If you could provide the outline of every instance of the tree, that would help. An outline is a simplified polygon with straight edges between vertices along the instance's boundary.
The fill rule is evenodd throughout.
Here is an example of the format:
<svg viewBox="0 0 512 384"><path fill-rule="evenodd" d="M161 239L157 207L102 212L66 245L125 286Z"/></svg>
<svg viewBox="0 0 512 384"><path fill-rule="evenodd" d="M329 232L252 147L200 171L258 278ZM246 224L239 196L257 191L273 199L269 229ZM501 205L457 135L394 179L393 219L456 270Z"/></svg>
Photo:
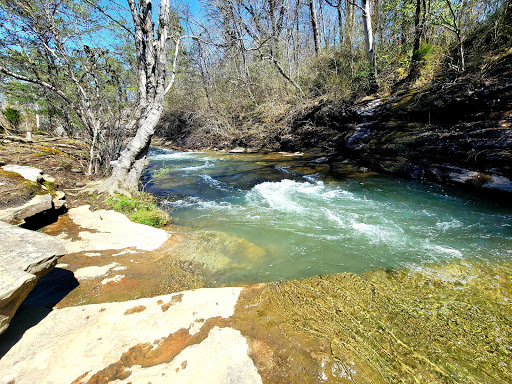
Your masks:
<svg viewBox="0 0 512 384"><path fill-rule="evenodd" d="M320 33L318 24L318 20L315 0L309 0L310 21L313 35L315 54L318 55L320 50Z"/></svg>
<svg viewBox="0 0 512 384"><path fill-rule="evenodd" d="M103 158L99 155L114 141L119 147L120 141L118 135L124 133L121 127L128 101L126 78L122 76L123 66L106 47L104 43L98 42L102 33L109 33L111 26L106 27L106 20L87 3L73 0L51 0L33 1L11 0L0 2L0 72L16 81L34 84L59 99L62 106L76 117L77 125L83 128L83 132L72 132L86 139L90 148L89 157L88 174L98 171L99 167L108 165L109 156ZM118 151L114 144L114 152Z"/></svg>
<svg viewBox="0 0 512 384"><path fill-rule="evenodd" d="M6 107L2 112L5 117L12 126L16 129L18 128L22 120L22 116L20 111L17 109L10 107Z"/></svg>
<svg viewBox="0 0 512 384"><path fill-rule="evenodd" d="M165 94L172 88L174 77L167 83L169 59L169 44L172 37L170 30L172 26L169 0L161 0L158 24L153 22L153 2L149 0L141 0L138 4L133 0L128 0L128 2L134 25L135 32L134 37L136 57L136 65L138 89L138 98L136 110L136 118L132 121L136 128L135 136L131 139L116 161L112 163L113 167L112 174L98 189L108 191L119 190L129 192L134 192L138 190L139 180L147 162L147 154L155 128L162 114ZM175 74L177 56L179 52L179 44L182 37L177 37L175 41L175 51L172 74ZM176 20L173 29L179 33L179 28Z"/></svg>
<svg viewBox="0 0 512 384"><path fill-rule="evenodd" d="M372 25L371 0L361 0L361 8L363 21L364 35L366 47L366 51L368 59L370 70L369 78L370 88L370 92L376 92L378 88L377 81L377 70L375 50L375 45Z"/></svg>
<svg viewBox="0 0 512 384"><path fill-rule="evenodd" d="M415 14L414 23L414 40L411 57L409 72L407 77L407 81L413 81L419 76L419 72L422 59L420 49L420 45L424 37L426 24L428 15L428 9L430 4L430 0L416 0Z"/></svg>

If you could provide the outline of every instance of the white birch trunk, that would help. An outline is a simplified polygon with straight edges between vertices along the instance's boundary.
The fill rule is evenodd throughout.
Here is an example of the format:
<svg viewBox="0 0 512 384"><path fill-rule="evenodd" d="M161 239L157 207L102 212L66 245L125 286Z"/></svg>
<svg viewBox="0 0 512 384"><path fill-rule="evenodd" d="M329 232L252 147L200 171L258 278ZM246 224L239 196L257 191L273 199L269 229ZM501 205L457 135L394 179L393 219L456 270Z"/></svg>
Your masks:
<svg viewBox="0 0 512 384"><path fill-rule="evenodd" d="M367 55L369 63L370 69L370 85L372 92L376 90L377 82L377 73L375 52L373 30L372 26L371 13L371 7L370 0L361 0L362 4L362 9L363 23L365 39Z"/></svg>

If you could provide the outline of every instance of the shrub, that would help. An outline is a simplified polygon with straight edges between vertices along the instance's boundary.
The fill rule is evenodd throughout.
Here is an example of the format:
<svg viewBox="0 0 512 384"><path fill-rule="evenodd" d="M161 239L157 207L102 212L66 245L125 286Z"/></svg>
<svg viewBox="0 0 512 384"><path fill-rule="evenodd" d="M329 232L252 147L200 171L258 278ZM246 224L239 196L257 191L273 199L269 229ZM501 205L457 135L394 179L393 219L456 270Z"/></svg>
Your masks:
<svg viewBox="0 0 512 384"><path fill-rule="evenodd" d="M162 210L158 208L149 211L145 210L141 210L136 212L131 215L130 219L135 222L155 227L160 227L166 224L171 220L168 214Z"/></svg>
<svg viewBox="0 0 512 384"><path fill-rule="evenodd" d="M21 112L14 108L8 107L3 111L2 112L5 117L14 128L18 128L19 124L21 123L22 117Z"/></svg>

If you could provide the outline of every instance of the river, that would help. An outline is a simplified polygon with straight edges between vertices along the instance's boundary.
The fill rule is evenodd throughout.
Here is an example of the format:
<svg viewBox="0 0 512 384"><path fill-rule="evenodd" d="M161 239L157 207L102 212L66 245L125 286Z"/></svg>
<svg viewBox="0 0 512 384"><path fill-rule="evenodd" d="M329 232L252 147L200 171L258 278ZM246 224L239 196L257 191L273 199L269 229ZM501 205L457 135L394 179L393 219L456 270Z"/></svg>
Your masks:
<svg viewBox="0 0 512 384"><path fill-rule="evenodd" d="M165 197L163 206L171 212L173 224L191 234L196 244L182 248L183 257L206 263L213 271L218 284L240 284L291 279L342 272L361 272L384 268L421 268L427 264L466 260L495 261L511 259L512 253L512 208L436 185L356 170L348 164L338 163L325 164L324 160L299 154L234 154L211 152L182 152L152 147L149 153L150 166L143 178L145 191Z"/></svg>

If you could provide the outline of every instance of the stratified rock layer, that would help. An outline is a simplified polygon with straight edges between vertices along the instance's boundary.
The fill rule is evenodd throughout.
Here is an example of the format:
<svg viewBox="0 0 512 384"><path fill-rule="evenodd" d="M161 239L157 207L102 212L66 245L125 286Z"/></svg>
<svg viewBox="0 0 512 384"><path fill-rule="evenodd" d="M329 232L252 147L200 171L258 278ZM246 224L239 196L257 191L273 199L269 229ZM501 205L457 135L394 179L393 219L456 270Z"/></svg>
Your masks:
<svg viewBox="0 0 512 384"><path fill-rule="evenodd" d="M0 221L7 222L13 224L17 224L22 222L26 219L36 215L43 212L53 209L53 205L52 198L50 194L44 195L38 195L36 196L26 203L20 206L16 207L8 208L0 211Z"/></svg>
<svg viewBox="0 0 512 384"><path fill-rule="evenodd" d="M378 99L364 100L356 104L348 103L333 104L322 102L311 104L289 121L294 133L281 143L281 149L288 150L319 148L334 155L333 160L350 159L367 168L410 178L468 187L483 192L506 195L512 193L512 112L510 108L512 101L512 54L493 64L492 73L488 73L488 81L467 79L446 83L441 81L421 88L400 92Z"/></svg>
<svg viewBox="0 0 512 384"><path fill-rule="evenodd" d="M57 263L59 257L67 252L58 240L47 235L27 230L0 222L0 333L4 332L19 306L35 285L38 279L52 269Z"/></svg>

